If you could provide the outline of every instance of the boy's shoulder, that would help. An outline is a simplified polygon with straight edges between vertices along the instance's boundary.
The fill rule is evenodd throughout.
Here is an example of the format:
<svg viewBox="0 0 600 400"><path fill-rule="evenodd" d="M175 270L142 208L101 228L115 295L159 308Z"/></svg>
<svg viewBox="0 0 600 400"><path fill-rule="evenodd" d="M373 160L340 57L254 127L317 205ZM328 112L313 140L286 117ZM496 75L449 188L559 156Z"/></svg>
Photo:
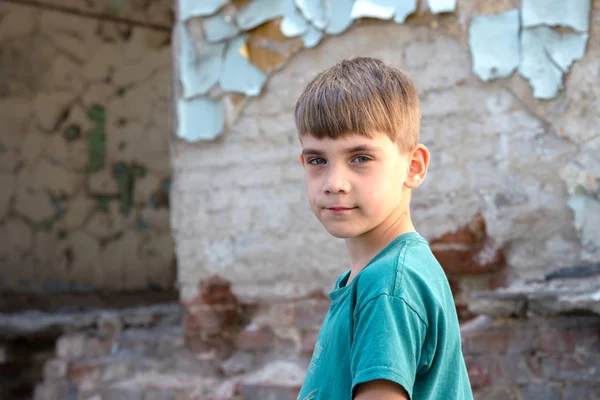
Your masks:
<svg viewBox="0 0 600 400"><path fill-rule="evenodd" d="M417 309L423 309L426 303L432 301L423 297L437 297L444 294L447 284L447 279L442 268L432 252L428 242L416 232L405 239L392 244L376 257L355 279L357 304L364 304L372 299L383 295L400 298L412 305Z"/></svg>

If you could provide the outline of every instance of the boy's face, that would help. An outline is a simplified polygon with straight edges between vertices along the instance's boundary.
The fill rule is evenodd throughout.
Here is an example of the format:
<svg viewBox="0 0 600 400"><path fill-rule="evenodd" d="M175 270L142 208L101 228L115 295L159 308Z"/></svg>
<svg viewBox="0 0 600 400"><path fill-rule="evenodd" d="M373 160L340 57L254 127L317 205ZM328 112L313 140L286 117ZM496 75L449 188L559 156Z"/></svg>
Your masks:
<svg viewBox="0 0 600 400"><path fill-rule="evenodd" d="M301 161L304 167L309 201L312 211L329 233L338 238L353 238L369 232L387 220L408 211L409 205L410 189L417 187L425 177L429 156L425 147L420 145L408 152L402 154L396 145L384 133L378 133L372 138L357 135L353 135L338 139L326 139L320 140L308 135L301 137L302 149Z"/></svg>

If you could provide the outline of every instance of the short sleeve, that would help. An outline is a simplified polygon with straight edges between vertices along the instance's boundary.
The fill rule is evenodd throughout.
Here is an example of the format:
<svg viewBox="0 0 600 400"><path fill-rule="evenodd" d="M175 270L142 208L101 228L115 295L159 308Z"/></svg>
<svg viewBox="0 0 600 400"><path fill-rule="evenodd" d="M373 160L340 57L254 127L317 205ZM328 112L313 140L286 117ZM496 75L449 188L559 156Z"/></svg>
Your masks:
<svg viewBox="0 0 600 400"><path fill-rule="evenodd" d="M358 384L378 379L385 379L399 384L405 389L411 398L414 383L421 357L421 353L426 335L426 325L416 312L406 304L402 298L382 294L368 301L358 312L354 318L353 339L351 351L352 393Z"/></svg>

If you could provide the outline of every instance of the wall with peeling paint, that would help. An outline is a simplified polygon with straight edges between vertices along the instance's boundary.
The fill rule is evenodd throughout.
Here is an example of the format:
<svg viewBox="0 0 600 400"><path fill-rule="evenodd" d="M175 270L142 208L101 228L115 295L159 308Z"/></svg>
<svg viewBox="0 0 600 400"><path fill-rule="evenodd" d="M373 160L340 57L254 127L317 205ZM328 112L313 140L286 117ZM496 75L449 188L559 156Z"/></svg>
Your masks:
<svg viewBox="0 0 600 400"><path fill-rule="evenodd" d="M124 9L108 10L106 1L95 1L69 6L62 2L48 1L32 7L8 3L0 3L0 121L0 186L0 291L49 292L104 290L115 291L173 287L175 270L173 245L170 233L168 201L171 172L168 145L169 90L172 79L172 59L170 42L171 6L169 1L152 2L150 6L128 6ZM115 7L126 3L108 2Z"/></svg>
<svg viewBox="0 0 600 400"><path fill-rule="evenodd" d="M183 300L195 297L199 280L216 273L231 281L235 292L244 299L301 296L315 289L328 288L347 264L343 243L328 236L310 213L304 194L302 169L297 161L299 150L293 119L294 102L304 85L317 73L340 59L358 55L379 57L408 71L420 89L423 115L422 141L433 151L429 180L414 194L413 213L419 231L432 241L467 225L479 215L484 219L489 243L476 257L483 259L501 249L514 279L537 278L559 267L600 261L600 225L598 180L600 176L600 117L595 106L600 98L600 1L569 2L569 11L557 0L555 12L545 12L536 0L493 2L471 0L419 2L414 13L409 9L400 11L383 0L334 1L296 1L296 8L283 1L218 1L201 11L180 2L177 70L183 89L178 98L178 142L174 145L173 222ZM396 22L358 19L351 24L353 15L389 19L400 16ZM327 11L331 4L348 14L345 18ZM221 15L223 23L212 27L202 24ZM227 66L231 49L238 49L235 63ZM249 23L245 27L233 26L238 16ZM214 58L197 57L210 51ZM548 25L567 25L556 31ZM334 36L327 32L335 24ZM207 43L214 36L217 43Z"/></svg>

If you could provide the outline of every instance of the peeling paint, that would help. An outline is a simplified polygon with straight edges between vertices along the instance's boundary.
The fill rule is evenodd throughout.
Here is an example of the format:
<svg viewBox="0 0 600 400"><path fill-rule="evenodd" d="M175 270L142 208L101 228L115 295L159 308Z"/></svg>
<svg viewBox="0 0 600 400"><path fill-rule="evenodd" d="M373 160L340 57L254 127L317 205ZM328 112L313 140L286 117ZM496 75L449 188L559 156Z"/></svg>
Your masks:
<svg viewBox="0 0 600 400"><path fill-rule="evenodd" d="M239 31L238 27L232 22L230 16L216 15L206 19L203 23L203 28L205 39L210 43L217 43L231 38L237 35Z"/></svg>
<svg viewBox="0 0 600 400"><path fill-rule="evenodd" d="M281 0L255 0L240 10L236 15L236 19L239 27L243 30L248 30L256 27L266 22L283 16L283 9Z"/></svg>
<svg viewBox="0 0 600 400"><path fill-rule="evenodd" d="M294 0L297 6L308 21L318 29L324 29L327 24L327 15L324 0Z"/></svg>
<svg viewBox="0 0 600 400"><path fill-rule="evenodd" d="M405 22L406 18L417 10L417 0L404 0L397 5L394 21L397 23L401 23Z"/></svg>
<svg viewBox="0 0 600 400"><path fill-rule="evenodd" d="M222 101L217 99L211 99L203 97L193 99L189 100L179 99L177 105L179 128L177 133L180 138L190 142L194 142L202 140L213 140L223 133L224 127L224 107Z"/></svg>
<svg viewBox="0 0 600 400"><path fill-rule="evenodd" d="M294 37L299 36L303 34L307 31L308 27L308 23L301 14L297 11L296 6L293 0L283 0L282 10L283 14L283 18L280 24L280 29L284 36L289 37Z"/></svg>
<svg viewBox="0 0 600 400"><path fill-rule="evenodd" d="M352 23L352 18L351 14L353 7L354 0L328 0L326 9L328 22L325 32L330 35L337 35L342 33L349 28Z"/></svg>
<svg viewBox="0 0 600 400"><path fill-rule="evenodd" d="M548 27L542 26L523 30L521 34L521 61L519 67L519 73L528 80L533 88L534 97L542 99L554 98L563 87L562 79L563 75L574 61L584 56L588 37L588 34L568 34L562 35Z"/></svg>
<svg viewBox="0 0 600 400"><path fill-rule="evenodd" d="M431 12L435 14L447 12L451 12L455 10L457 2L457 0L428 0L428 5Z"/></svg>
<svg viewBox="0 0 600 400"><path fill-rule="evenodd" d="M473 61L473 71L481 80L486 81L497 78L510 76L518 66L520 58L519 51L519 11L515 9L499 14L478 16L473 18L469 31L469 43Z"/></svg>
<svg viewBox="0 0 600 400"><path fill-rule="evenodd" d="M303 43L305 48L312 48L316 46L321 40L323 36L323 32L317 29L311 25L309 25L308 30L302 37Z"/></svg>
<svg viewBox="0 0 600 400"><path fill-rule="evenodd" d="M397 0L356 0L353 7L351 15L353 19L368 17L387 20L392 18L396 12L397 4Z"/></svg>
<svg viewBox="0 0 600 400"><path fill-rule="evenodd" d="M259 95L266 80L266 75L255 66L250 63L248 59L243 55L247 53L245 41L244 37L239 37L230 41L224 57L222 70L219 79L220 85L223 90L244 94L248 96L255 96Z"/></svg>
<svg viewBox="0 0 600 400"><path fill-rule="evenodd" d="M179 0L179 10L180 20L184 21L188 19L193 17L208 16L215 14L219 9L227 3L227 0Z"/></svg>
<svg viewBox="0 0 600 400"><path fill-rule="evenodd" d="M521 4L523 25L525 27L533 27L542 25L570 27L577 31L584 32L588 31L589 27L591 0L523 0Z"/></svg>
<svg viewBox="0 0 600 400"><path fill-rule="evenodd" d="M196 49L189 36L184 24L180 24L180 55L179 60L184 97L189 98L205 94L218 82L221 68L223 55L225 48L225 43L203 45L199 52Z"/></svg>

